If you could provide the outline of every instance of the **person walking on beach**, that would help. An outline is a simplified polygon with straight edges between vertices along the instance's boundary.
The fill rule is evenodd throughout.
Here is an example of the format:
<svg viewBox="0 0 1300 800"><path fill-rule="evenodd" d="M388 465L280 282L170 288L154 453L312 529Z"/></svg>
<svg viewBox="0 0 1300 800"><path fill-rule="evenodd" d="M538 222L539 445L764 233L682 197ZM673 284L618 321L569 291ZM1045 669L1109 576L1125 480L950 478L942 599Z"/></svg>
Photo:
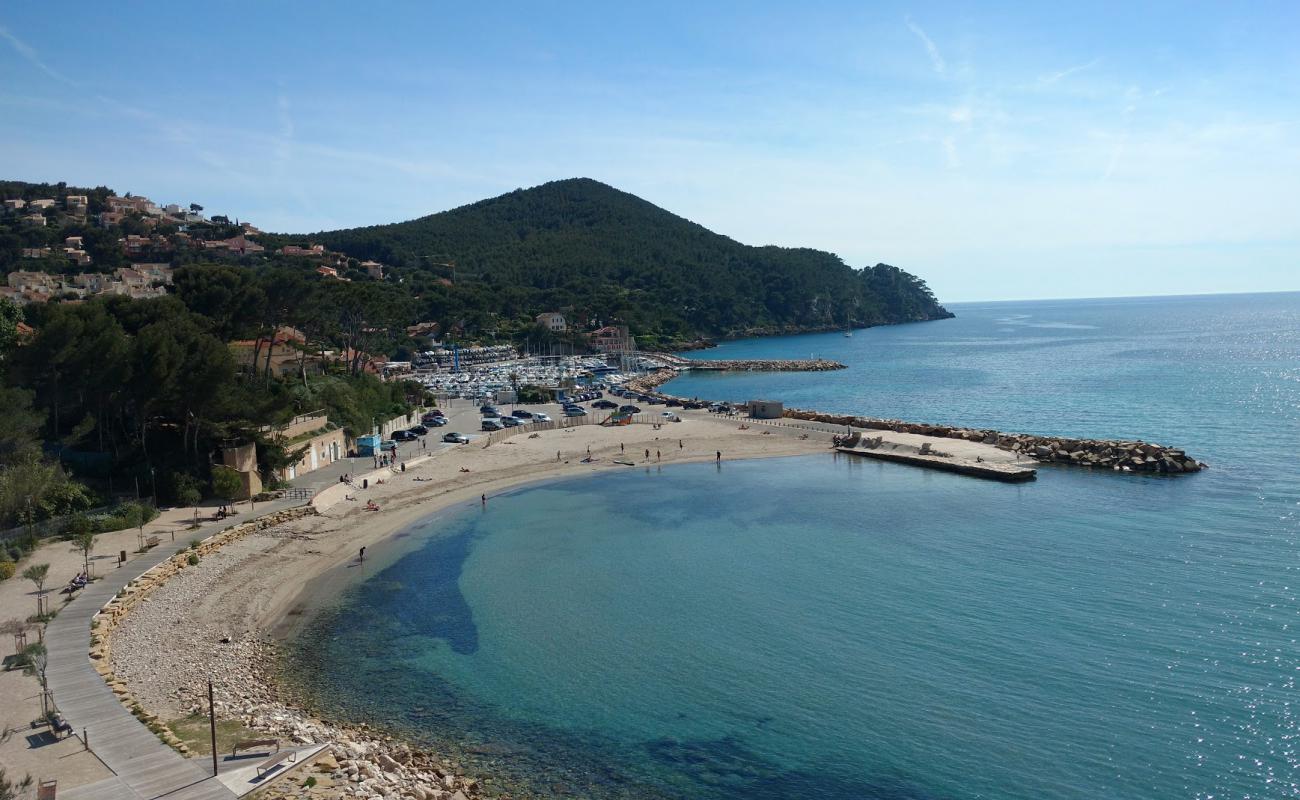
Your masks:
<svg viewBox="0 0 1300 800"><path fill-rule="evenodd" d="M661 459L661 451L657 450L656 451L656 461L662 460Z"/></svg>
<svg viewBox="0 0 1300 800"><path fill-rule="evenodd" d="M715 461L720 462L721 456L721 452L717 450L716 454Z"/></svg>
<svg viewBox="0 0 1300 800"><path fill-rule="evenodd" d="M364 563L366 547L362 546L359 551L359 563Z"/></svg>
<svg viewBox="0 0 1300 800"><path fill-rule="evenodd" d="M486 494L482 494L481 497L481 503L482 507L486 508Z"/></svg>
<svg viewBox="0 0 1300 800"><path fill-rule="evenodd" d="M645 451L645 458L648 462L649 456L649 452L648 447Z"/></svg>
<svg viewBox="0 0 1300 800"><path fill-rule="evenodd" d="M679 450L683 450L684 446L683 441L679 439Z"/></svg>
<svg viewBox="0 0 1300 800"><path fill-rule="evenodd" d="M624 447L624 443L620 442L620 452L622 455L625 451Z"/></svg>

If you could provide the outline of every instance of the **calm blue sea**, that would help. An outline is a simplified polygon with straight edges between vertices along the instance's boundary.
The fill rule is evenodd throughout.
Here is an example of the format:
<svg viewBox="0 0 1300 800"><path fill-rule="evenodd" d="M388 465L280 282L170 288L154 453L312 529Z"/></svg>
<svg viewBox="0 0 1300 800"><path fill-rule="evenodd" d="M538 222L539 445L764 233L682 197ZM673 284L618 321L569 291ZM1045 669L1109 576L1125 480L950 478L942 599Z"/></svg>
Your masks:
<svg viewBox="0 0 1300 800"><path fill-rule="evenodd" d="M336 715L377 723L446 749L512 796L722 798L1300 798L1300 644L1300 468L1300 294L959 305L954 320L832 334L730 342L704 357L829 357L851 365L836 374L690 376L671 383L669 391L721 399L772 398L815 409L1055 434L1138 437L1183 446L1213 467L1198 475L1161 478L1045 467L1034 484L1012 486L835 456L680 466L547 484L443 515L419 525L415 551L349 590L296 638L289 671Z"/></svg>

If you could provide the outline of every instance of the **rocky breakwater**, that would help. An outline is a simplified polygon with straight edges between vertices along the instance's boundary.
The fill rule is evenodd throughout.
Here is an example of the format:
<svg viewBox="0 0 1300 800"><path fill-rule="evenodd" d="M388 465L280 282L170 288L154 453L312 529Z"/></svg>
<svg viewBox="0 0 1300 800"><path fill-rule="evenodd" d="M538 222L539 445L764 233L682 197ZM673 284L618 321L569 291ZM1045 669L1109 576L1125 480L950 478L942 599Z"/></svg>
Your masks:
<svg viewBox="0 0 1300 800"><path fill-rule="evenodd" d="M845 369L846 365L832 360L824 359L769 359L717 360L683 359L685 369L708 371L761 371L784 372L818 372Z"/></svg>
<svg viewBox="0 0 1300 800"><path fill-rule="evenodd" d="M91 656L95 666L122 702L163 741L187 756L190 748L168 728L167 721L188 716L207 717L207 679L213 679L216 715L224 722L237 721L244 730L242 738L278 738L287 746L329 743L314 760L262 790L258 797L327 800L397 798L404 800L473 800L487 791L478 779L464 776L459 765L437 754L416 750L389 736L362 726L339 725L314 716L293 699L276 678L279 658L273 642L261 632L248 629L243 619L196 618L194 611L220 590L238 582L251 561L264 562L285 540L304 535L291 523L315 512L310 506L276 513L225 530L147 571L104 608L94 621Z"/></svg>
<svg viewBox="0 0 1300 800"><path fill-rule="evenodd" d="M827 359L793 359L785 360L763 359L731 360L706 360L688 359L675 356L660 356L669 366L630 380L624 386L639 393L654 393L656 388L678 376L679 372L685 370L716 371L767 371L818 372L845 369L847 365ZM666 398L671 395L659 395Z"/></svg>
<svg viewBox="0 0 1300 800"><path fill-rule="evenodd" d="M1207 467L1205 463L1188 456L1184 450L1143 441L1082 439L1002 432L989 429L975 429L847 415L838 415L799 409L786 409L783 414L786 418L868 429L893 431L933 437L959 439L991 445L1042 462L1105 469L1124 472L1175 474L1197 472Z"/></svg>

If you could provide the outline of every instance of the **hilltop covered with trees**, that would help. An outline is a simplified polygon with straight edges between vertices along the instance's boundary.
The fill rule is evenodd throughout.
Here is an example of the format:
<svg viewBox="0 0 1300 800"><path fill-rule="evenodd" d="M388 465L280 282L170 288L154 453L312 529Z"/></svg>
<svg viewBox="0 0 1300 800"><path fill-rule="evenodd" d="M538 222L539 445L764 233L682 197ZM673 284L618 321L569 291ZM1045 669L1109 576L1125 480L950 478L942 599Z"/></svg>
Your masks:
<svg viewBox="0 0 1300 800"><path fill-rule="evenodd" d="M543 311L562 311L572 320L626 323L641 341L681 341L695 338L868 326L949 317L920 278L886 264L855 270L831 253L810 249L746 246L634 196L587 178L549 183L407 222L313 234L310 239L356 258L372 259L394 267L429 319L463 318L470 325L508 324Z"/></svg>

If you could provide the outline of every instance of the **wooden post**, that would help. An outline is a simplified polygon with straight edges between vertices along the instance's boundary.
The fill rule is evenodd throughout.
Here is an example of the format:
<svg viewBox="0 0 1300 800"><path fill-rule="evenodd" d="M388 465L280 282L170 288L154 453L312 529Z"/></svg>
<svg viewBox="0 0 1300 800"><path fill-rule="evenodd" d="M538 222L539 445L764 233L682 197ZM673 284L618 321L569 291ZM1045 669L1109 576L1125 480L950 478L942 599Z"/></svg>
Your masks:
<svg viewBox="0 0 1300 800"><path fill-rule="evenodd" d="M210 678L208 684L209 705L210 713L210 731L211 739L213 771L214 777L218 775L218 757L215 714L214 697L213 685Z"/></svg>

